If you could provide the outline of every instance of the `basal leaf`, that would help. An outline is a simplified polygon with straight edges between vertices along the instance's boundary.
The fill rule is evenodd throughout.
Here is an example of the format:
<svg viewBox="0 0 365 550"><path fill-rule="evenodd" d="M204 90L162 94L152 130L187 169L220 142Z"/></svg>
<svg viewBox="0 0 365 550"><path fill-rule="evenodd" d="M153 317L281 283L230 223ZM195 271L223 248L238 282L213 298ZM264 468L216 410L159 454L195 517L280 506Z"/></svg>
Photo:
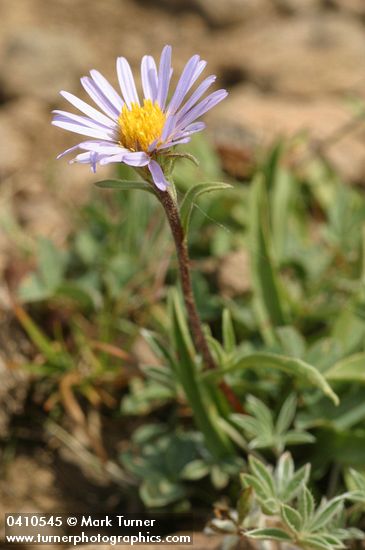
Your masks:
<svg viewBox="0 0 365 550"><path fill-rule="evenodd" d="M290 394L284 402L281 408L278 416L276 421L275 428L276 433L280 435L286 432L290 426L294 418L296 410L297 404L297 399L295 394Z"/></svg>
<svg viewBox="0 0 365 550"><path fill-rule="evenodd" d="M287 481L280 496L284 502L290 502L299 492L302 486L308 481L310 472L310 464L306 464L298 470L295 473L290 480Z"/></svg>
<svg viewBox="0 0 365 550"><path fill-rule="evenodd" d="M304 539L303 537L300 542L304 547L313 550L333 550L333 548L331 544L326 541L326 538L319 535L306 535Z"/></svg>
<svg viewBox="0 0 365 550"><path fill-rule="evenodd" d="M281 516L284 522L291 532L296 533L300 531L303 523L303 520L301 516L295 509L288 505L283 504L281 508Z"/></svg>
<svg viewBox="0 0 365 550"><path fill-rule="evenodd" d="M274 482L271 474L267 468L261 461L257 459L252 455L249 458L249 463L250 469L257 479L259 479L261 484L266 487L266 493L267 497L275 497L275 491Z"/></svg>
<svg viewBox="0 0 365 550"><path fill-rule="evenodd" d="M302 517L304 525L310 520L313 514L315 508L315 504L313 496L309 489L304 485L303 488L299 495L298 500L298 510Z"/></svg>
<svg viewBox="0 0 365 550"><path fill-rule="evenodd" d="M259 479L253 475L249 474L241 474L241 481L244 488L252 487L256 493L260 501L263 502L269 498L268 489L266 484Z"/></svg>
<svg viewBox="0 0 365 550"><path fill-rule="evenodd" d="M292 539L290 535L283 530L278 528L265 528L261 529L256 529L244 532L247 537L257 539L261 539L274 540L282 542L290 542Z"/></svg>
<svg viewBox="0 0 365 550"><path fill-rule="evenodd" d="M344 496L340 495L321 505L317 510L313 517L311 522L309 523L309 527L311 531L318 531L331 521L334 516L342 509L344 502Z"/></svg>
<svg viewBox="0 0 365 550"><path fill-rule="evenodd" d="M293 476L294 472L294 463L291 455L289 452L285 452L279 458L275 472L275 477L279 492L281 494L283 490L287 485L289 481Z"/></svg>

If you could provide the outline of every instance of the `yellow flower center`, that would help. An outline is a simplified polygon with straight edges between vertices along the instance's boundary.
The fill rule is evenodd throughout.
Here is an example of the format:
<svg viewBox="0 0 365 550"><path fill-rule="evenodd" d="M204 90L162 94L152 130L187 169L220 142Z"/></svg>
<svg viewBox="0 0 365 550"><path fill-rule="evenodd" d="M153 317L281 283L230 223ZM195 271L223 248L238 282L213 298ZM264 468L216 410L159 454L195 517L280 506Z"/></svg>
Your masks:
<svg viewBox="0 0 365 550"><path fill-rule="evenodd" d="M140 106L136 103L132 103L130 110L125 103L118 118L119 128L119 137L121 145L132 151L143 151L147 152L150 144L157 139L161 138L162 131L165 123L166 117L157 102L153 103L150 99L144 99L143 106Z"/></svg>

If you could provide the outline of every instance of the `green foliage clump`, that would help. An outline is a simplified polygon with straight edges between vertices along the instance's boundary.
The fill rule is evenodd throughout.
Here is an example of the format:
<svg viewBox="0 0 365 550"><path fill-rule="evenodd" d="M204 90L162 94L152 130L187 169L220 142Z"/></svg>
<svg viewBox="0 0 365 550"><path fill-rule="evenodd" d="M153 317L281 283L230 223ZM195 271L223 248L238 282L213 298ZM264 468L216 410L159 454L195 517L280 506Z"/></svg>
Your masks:
<svg viewBox="0 0 365 550"><path fill-rule="evenodd" d="M66 251L60 251L47 240L40 243L38 269L19 289L23 301L41 306L66 302L80 317L88 317L96 329L94 339L126 350L126 357L117 364L118 368L129 367L134 337L141 333L154 354L154 361L144 360L130 377L129 390L122 395L121 416L138 420L138 427L120 456L121 464L134 478L145 506L186 508L197 503L211 504L219 496L226 495L232 504L238 493L239 471L243 487L237 510L231 512L225 530L258 539L266 538L295 544L304 549L342 548L346 540L359 537L364 518L365 408L365 193L345 183L320 159L311 160L300 172L287 166L285 148L281 143L257 166L250 182L231 182L232 188L210 182L224 179L217 156L204 141L198 139L189 151L201 160L199 169L182 159L176 164L175 179L180 209L189 239L194 268L193 282L210 349L218 368L206 371L192 341L179 289L174 288L176 265L165 261L171 250L159 207L152 196L141 192L141 182L127 182L125 172L116 183L106 182L105 187L119 188L93 197ZM245 250L250 271L245 291L228 294L220 289L217 273L231 252ZM55 378L66 370L80 369L74 361L55 363L56 356L48 351L61 348L59 334L48 335L47 347L31 325L22 323L44 359L43 365L52 366ZM234 411L221 390L222 382L233 389L241 410ZM100 377L117 365L114 355L100 355ZM50 368L40 371L41 377L49 376ZM72 338L77 350L81 339ZM68 357L76 357L65 345ZM204 187L194 184L207 180Z"/></svg>

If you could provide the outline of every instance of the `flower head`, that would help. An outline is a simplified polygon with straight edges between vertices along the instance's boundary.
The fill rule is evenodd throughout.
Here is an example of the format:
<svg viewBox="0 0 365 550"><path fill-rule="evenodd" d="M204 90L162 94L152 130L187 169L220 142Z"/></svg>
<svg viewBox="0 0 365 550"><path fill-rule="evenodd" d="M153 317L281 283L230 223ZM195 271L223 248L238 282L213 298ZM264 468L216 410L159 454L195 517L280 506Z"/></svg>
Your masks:
<svg viewBox="0 0 365 550"><path fill-rule="evenodd" d="M124 57L117 58L117 72L121 93L117 92L105 78L96 70L90 70L90 77L81 78L82 86L99 109L97 109L70 93L62 90L61 95L80 111L82 115L56 110L52 125L92 138L82 142L61 153L58 158L77 149L81 150L71 162L90 164L95 173L97 164L103 165L115 162L121 162L137 168L147 167L153 182L160 190L166 190L168 183L161 166L162 157L170 152L176 145L190 141L192 134L201 131L205 126L203 122L197 120L209 110L226 97L227 92L222 89L211 93L202 99L205 93L215 80L215 75L208 76L189 94L193 86L206 66L205 62L196 54L187 62L169 102L167 101L172 73L171 62L171 46L165 46L162 52L158 69L152 56L143 56L141 64L141 75L144 101L139 99L132 72L128 62Z"/></svg>

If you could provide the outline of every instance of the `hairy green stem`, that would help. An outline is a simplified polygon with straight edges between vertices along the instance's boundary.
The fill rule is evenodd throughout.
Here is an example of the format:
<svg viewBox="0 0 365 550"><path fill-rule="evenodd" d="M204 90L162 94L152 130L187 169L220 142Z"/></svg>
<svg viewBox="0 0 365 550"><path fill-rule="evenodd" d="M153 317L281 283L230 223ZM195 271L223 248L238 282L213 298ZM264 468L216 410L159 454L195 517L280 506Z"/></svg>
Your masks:
<svg viewBox="0 0 365 550"><path fill-rule="evenodd" d="M182 226L178 209L176 204L169 192L157 191L157 196L165 211L175 243L178 261L180 277L185 304L189 320L192 337L197 351L201 353L205 367L208 369L216 369L217 366L211 353L205 336L202 327L202 325L196 305L192 287L190 268L190 260L188 250L186 237ZM242 412L242 407L240 402L230 387L222 380L219 385L226 398L234 410Z"/></svg>

